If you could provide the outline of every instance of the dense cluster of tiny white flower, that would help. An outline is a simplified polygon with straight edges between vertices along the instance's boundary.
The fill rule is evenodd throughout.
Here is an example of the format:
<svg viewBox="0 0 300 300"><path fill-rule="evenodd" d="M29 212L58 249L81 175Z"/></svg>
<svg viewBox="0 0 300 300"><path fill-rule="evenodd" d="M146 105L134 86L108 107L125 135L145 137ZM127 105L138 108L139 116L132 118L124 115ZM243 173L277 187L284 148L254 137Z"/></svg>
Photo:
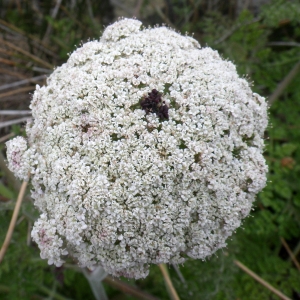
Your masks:
<svg viewBox="0 0 300 300"><path fill-rule="evenodd" d="M123 19L106 28L100 40L88 42L74 52L66 63L54 71L47 81L47 86L36 88L31 105L33 120L28 122L26 129L28 140L18 137L7 143L9 168L19 177L27 180L30 176L33 188L32 193L36 205L42 214L34 226L32 236L40 248L42 257L59 266L63 263L63 256L70 253L81 266L92 267L99 264L111 275L139 278L147 276L149 264L170 263L180 264L188 257L203 259L226 245L226 240L249 213L256 194L265 186L267 169L263 155L263 134L267 124L267 107L264 98L252 92L247 81L238 77L234 64L221 58L217 52L207 47L202 49L197 41L190 37L181 35L165 27L143 28L138 20ZM166 107L168 117L162 118L156 113L154 99L157 93ZM153 107L146 110L141 108L141 101L145 100L152 91L154 96L148 101Z"/></svg>

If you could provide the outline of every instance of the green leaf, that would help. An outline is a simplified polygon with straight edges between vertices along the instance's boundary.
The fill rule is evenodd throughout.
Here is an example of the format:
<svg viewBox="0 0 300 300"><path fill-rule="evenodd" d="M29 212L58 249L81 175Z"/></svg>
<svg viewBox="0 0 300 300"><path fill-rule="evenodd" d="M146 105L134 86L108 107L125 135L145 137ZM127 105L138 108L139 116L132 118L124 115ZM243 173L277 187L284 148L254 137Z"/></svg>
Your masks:
<svg viewBox="0 0 300 300"><path fill-rule="evenodd" d="M8 188L0 182L0 195L4 197L9 199L13 199L14 197L14 193Z"/></svg>

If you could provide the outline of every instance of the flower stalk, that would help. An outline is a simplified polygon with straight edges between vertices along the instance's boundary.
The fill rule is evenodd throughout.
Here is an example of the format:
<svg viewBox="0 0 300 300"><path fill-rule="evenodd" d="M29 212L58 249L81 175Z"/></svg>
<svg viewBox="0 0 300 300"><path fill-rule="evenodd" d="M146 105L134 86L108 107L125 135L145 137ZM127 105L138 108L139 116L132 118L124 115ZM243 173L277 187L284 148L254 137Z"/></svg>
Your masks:
<svg viewBox="0 0 300 300"><path fill-rule="evenodd" d="M23 181L18 196L13 213L12 217L6 236L3 244L0 251L0 263L1 263L5 255L7 249L10 243L12 236L16 223L19 212L26 190L28 182L27 181Z"/></svg>

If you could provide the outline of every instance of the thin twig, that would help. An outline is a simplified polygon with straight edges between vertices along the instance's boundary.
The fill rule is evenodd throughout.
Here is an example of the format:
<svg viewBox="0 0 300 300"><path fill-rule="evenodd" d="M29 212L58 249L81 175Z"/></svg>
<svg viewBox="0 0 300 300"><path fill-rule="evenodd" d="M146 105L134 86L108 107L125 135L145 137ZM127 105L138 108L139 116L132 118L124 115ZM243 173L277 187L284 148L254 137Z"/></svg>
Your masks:
<svg viewBox="0 0 300 300"><path fill-rule="evenodd" d="M199 0L195 3L193 3L193 7L191 11L186 15L185 21L182 26L182 27L185 26L188 21L189 23L190 18L191 18L195 11L197 11L200 4L201 4L202 0Z"/></svg>
<svg viewBox="0 0 300 300"><path fill-rule="evenodd" d="M23 87L18 89L3 93L0 94L0 99L10 96L21 93L26 92L32 91L36 88L33 86L26 86L28 87Z"/></svg>
<svg viewBox="0 0 300 300"><path fill-rule="evenodd" d="M22 80L8 84L2 85L0 87L0 91L6 89L17 87L21 85L22 85L35 82L46 78L46 76L44 75L40 75L38 76Z"/></svg>
<svg viewBox="0 0 300 300"><path fill-rule="evenodd" d="M42 65L47 68L52 69L53 69L53 66L47 62L40 58L19 47L18 47L11 43L0 38L0 42L5 45L17 51L30 58L34 61Z"/></svg>
<svg viewBox="0 0 300 300"><path fill-rule="evenodd" d="M269 98L268 101L268 105L270 106L274 103L277 98L279 98L284 91L285 89L291 82L298 73L300 69L300 61L298 61L290 71L287 75L278 85L275 90Z"/></svg>
<svg viewBox="0 0 300 300"><path fill-rule="evenodd" d="M16 63L10 60L2 58L0 58L0 63L1 63L11 66L15 66L16 64Z"/></svg>
<svg viewBox="0 0 300 300"><path fill-rule="evenodd" d="M91 0L86 0L87 6L89 17L92 22L93 26L95 27L96 24L95 23L94 15L92 5L90 1Z"/></svg>
<svg viewBox="0 0 300 300"><path fill-rule="evenodd" d="M0 110L0 115L5 115L3 116L12 115L29 115L31 114L31 110Z"/></svg>
<svg viewBox="0 0 300 300"><path fill-rule="evenodd" d="M281 46L296 47L300 47L300 43L292 42L286 42L279 41L275 42L271 42L266 45L269 46Z"/></svg>
<svg viewBox="0 0 300 300"><path fill-rule="evenodd" d="M17 227L25 218L25 216L23 215L17 220L16 225Z"/></svg>
<svg viewBox="0 0 300 300"><path fill-rule="evenodd" d="M55 19L58 13L62 0L57 0L56 3L56 4L52 12L51 17L53 19ZM45 43L47 42L52 30L52 26L50 22L49 22L47 27L46 32L42 40L44 44Z"/></svg>
<svg viewBox="0 0 300 300"><path fill-rule="evenodd" d="M31 39L37 48L40 49L49 55L54 56L52 57L58 58L58 56L56 53L49 49L47 45L45 44L38 38L33 35L29 34L26 32L24 32L19 28L1 19L0 20L0 24L2 24L2 26L1 27L5 29L5 30L14 34L15 33L17 33L27 38Z"/></svg>
<svg viewBox="0 0 300 300"><path fill-rule="evenodd" d="M53 72L53 70L42 68L34 66L32 69L32 71L34 71L42 73L49 74ZM46 76L45 74L44 76Z"/></svg>
<svg viewBox="0 0 300 300"><path fill-rule="evenodd" d="M24 117L22 118L16 119L8 121L2 122L0 122L0 129L14 124L18 124L26 121L31 118L27 117Z"/></svg>
<svg viewBox="0 0 300 300"><path fill-rule="evenodd" d="M22 79L26 79L26 76L22 74L18 73L20 72L15 72L7 69L1 68L0 69L0 73L5 74L16 77Z"/></svg>
<svg viewBox="0 0 300 300"><path fill-rule="evenodd" d="M103 278L103 282L111 286L116 288L124 293L135 297L139 299L148 300L157 300L159 299L139 289L138 288L125 283L122 281L116 278L110 277L112 276L107 276L104 280Z"/></svg>
<svg viewBox="0 0 300 300"><path fill-rule="evenodd" d="M183 275L182 274L178 266L179 265L173 264L172 265L176 272L179 278L183 284L186 284L186 282Z"/></svg>
<svg viewBox="0 0 300 300"><path fill-rule="evenodd" d="M297 256L300 251L300 240L299 242L295 248L294 248L293 252L294 256Z"/></svg>
<svg viewBox="0 0 300 300"><path fill-rule="evenodd" d="M53 56L53 57L57 58L57 55L52 51L48 49L42 45L41 45L39 40L35 40L30 34L26 34L26 38L30 38L37 49L41 50L49 55ZM22 34L18 32L17 33L12 30L11 30L5 26L1 24L0 23L0 28L1 28L17 37L17 38L21 39L23 34ZM0 20L0 22L2 21L4 20Z"/></svg>
<svg viewBox="0 0 300 300"><path fill-rule="evenodd" d="M155 9L157 13L165 23L169 25L170 27L175 28L176 28L176 27L163 12L158 5L151 1L150 0L150 5Z"/></svg>
<svg viewBox="0 0 300 300"><path fill-rule="evenodd" d="M282 238L280 238L281 242L285 248L289 255L292 260L299 271L300 271L300 265L290 248L288 244L287 243L284 238L280 237Z"/></svg>
<svg viewBox="0 0 300 300"><path fill-rule="evenodd" d="M128 9L127 5L125 5L122 3L120 2L122 1L114 0L109 1L111 2L111 4L117 7L118 7L131 16L132 16L132 11L129 9Z"/></svg>
<svg viewBox="0 0 300 300"><path fill-rule="evenodd" d="M279 297L284 300L292 300L278 290L276 289L267 282L260 277L244 265L240 262L236 260L233 262L246 273L249 275L261 284Z"/></svg>
<svg viewBox="0 0 300 300"><path fill-rule="evenodd" d="M161 271L165 281L166 285L169 290L172 300L180 300L180 299L174 287L170 277L169 274L168 270L166 266L166 264L160 264L158 265Z"/></svg>
<svg viewBox="0 0 300 300"><path fill-rule="evenodd" d="M21 206L22 200L23 200L26 189L28 183L25 181L23 181L16 203L13 213L13 215L10 223L9 228L7 232L5 240L0 251L0 263L1 263L3 259L7 249L10 243L14 229L19 211Z"/></svg>
<svg viewBox="0 0 300 300"><path fill-rule="evenodd" d="M13 133L10 133L0 138L0 143L2 143L6 141L12 137L16 136L15 135L15 133L11 132Z"/></svg>
<svg viewBox="0 0 300 300"><path fill-rule="evenodd" d="M80 29L85 29L85 27L79 20L74 17L74 14L73 14L69 12L69 8L67 8L63 5L61 5L60 8L68 17L80 27L82 28Z"/></svg>
<svg viewBox="0 0 300 300"><path fill-rule="evenodd" d="M289 64L292 62L294 63L295 61L299 61L299 57L300 57L299 55L290 59L286 59L286 60L280 62L266 63L265 66L268 67L280 66L284 65Z"/></svg>
<svg viewBox="0 0 300 300"><path fill-rule="evenodd" d="M55 291L51 290L45 286L40 284L39 283L38 287L41 291L49 295L49 297L52 297L47 299L65 300L70 300L70 298L67 298L59 294Z"/></svg>
<svg viewBox="0 0 300 300"><path fill-rule="evenodd" d="M8 51L1 48L0 49L0 53L1 53L8 56L13 56L14 52L12 51Z"/></svg>
<svg viewBox="0 0 300 300"><path fill-rule="evenodd" d="M137 18L141 17L140 16L140 12L143 2L143 0L137 0L137 2L136 6L134 10L134 16Z"/></svg>
<svg viewBox="0 0 300 300"><path fill-rule="evenodd" d="M236 31L240 28L244 26L247 26L257 22L260 21L261 18L259 17L257 18L255 18L252 20L244 23L238 24L234 26L223 36L219 39L214 42L214 46L215 45L219 44L223 42L227 39Z"/></svg>

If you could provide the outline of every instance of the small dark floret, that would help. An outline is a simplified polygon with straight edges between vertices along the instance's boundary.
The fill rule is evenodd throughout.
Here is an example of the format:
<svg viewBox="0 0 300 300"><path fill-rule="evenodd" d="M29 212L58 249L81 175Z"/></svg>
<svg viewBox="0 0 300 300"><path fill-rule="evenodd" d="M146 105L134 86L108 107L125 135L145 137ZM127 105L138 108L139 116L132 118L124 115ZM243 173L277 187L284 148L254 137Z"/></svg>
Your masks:
<svg viewBox="0 0 300 300"><path fill-rule="evenodd" d="M169 108L161 98L161 93L160 93L155 89L153 89L144 100L142 100L140 104L143 110L145 110L147 114L150 113L156 113L157 116L162 120L167 120L169 119L168 110Z"/></svg>

